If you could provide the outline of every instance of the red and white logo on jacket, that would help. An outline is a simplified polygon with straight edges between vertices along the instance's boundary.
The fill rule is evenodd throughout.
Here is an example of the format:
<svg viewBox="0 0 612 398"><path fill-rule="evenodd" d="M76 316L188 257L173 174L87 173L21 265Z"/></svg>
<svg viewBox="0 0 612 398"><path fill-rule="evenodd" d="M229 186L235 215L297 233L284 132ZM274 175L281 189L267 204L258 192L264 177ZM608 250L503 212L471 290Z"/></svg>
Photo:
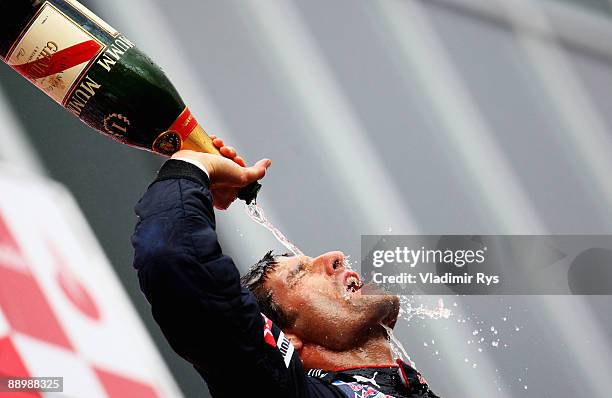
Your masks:
<svg viewBox="0 0 612 398"><path fill-rule="evenodd" d="M273 347L278 349L282 356L286 367L289 367L290 362L294 351L294 347L289 339L285 335L282 331L279 331L279 334L277 338L274 337L273 328L273 322L263 314L261 314L264 321L264 341L269 345Z"/></svg>

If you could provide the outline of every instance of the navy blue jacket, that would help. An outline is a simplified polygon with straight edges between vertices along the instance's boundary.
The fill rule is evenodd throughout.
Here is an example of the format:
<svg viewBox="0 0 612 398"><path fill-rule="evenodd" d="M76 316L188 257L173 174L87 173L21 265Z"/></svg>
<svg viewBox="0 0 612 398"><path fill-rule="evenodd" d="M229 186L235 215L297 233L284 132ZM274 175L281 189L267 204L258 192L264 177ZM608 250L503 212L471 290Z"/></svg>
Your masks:
<svg viewBox="0 0 612 398"><path fill-rule="evenodd" d="M134 266L137 270L141 289L151 305L152 313L172 348L182 357L191 363L207 383L213 397L274 397L333 398L358 396L383 397L431 396L421 376L407 364L401 363L396 368L356 369L345 372L312 371L305 373L298 355L280 329L261 314L255 297L240 284L239 272L231 258L223 254L215 230L215 220L208 178L203 171L189 163L176 160L168 160L135 209L139 218L132 241L135 252Z"/></svg>

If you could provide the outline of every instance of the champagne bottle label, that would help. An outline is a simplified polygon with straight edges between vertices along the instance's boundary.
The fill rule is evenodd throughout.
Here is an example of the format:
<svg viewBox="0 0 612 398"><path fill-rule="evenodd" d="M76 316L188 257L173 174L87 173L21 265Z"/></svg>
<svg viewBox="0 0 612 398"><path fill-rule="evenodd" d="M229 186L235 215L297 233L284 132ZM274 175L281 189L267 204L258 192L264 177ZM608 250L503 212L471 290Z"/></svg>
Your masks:
<svg viewBox="0 0 612 398"><path fill-rule="evenodd" d="M68 100L75 92L84 74L106 46L90 33L83 29L53 5L46 2L39 10L32 22L12 48L7 57L7 63L49 95L56 101L65 106ZM86 86L88 93L92 92L96 83L91 80Z"/></svg>

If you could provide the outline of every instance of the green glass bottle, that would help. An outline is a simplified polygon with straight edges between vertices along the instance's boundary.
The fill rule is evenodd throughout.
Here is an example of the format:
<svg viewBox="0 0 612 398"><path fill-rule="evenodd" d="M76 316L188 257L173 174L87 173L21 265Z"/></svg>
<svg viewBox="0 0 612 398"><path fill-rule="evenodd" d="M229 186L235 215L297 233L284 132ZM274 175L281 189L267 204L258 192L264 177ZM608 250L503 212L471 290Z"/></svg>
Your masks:
<svg viewBox="0 0 612 398"><path fill-rule="evenodd" d="M129 40L75 0L0 0L0 54L5 62L85 123L103 134L128 145L169 156L182 148L219 155L210 138L198 123L161 69ZM249 203L254 200L261 185L254 183L242 190L238 197Z"/></svg>

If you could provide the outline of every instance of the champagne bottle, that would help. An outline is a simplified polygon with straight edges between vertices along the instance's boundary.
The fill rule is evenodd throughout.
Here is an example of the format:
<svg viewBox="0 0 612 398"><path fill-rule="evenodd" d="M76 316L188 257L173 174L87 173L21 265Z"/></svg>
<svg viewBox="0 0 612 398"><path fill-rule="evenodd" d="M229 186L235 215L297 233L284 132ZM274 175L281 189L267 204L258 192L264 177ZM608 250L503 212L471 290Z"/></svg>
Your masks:
<svg viewBox="0 0 612 398"><path fill-rule="evenodd" d="M75 0L0 0L0 55L5 62L85 123L103 134L128 145L169 156L182 148L220 155L211 139L197 122L163 71L128 39ZM261 185L256 182L241 190L238 197L249 203L254 200Z"/></svg>

